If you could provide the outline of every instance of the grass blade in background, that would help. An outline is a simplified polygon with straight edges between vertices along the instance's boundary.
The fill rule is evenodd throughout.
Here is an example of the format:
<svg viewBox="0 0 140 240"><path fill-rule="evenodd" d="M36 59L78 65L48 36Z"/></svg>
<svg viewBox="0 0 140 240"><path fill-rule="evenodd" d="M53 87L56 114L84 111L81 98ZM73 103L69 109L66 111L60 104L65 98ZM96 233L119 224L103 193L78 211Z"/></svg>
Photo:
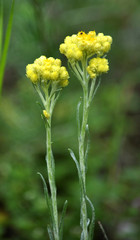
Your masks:
<svg viewBox="0 0 140 240"><path fill-rule="evenodd" d="M1 0L0 3L0 57L1 59L2 51L2 46L3 32L3 0Z"/></svg>
<svg viewBox="0 0 140 240"><path fill-rule="evenodd" d="M2 87L3 79L5 68L7 55L10 39L12 27L13 17L14 10L14 6L15 0L12 1L12 3L9 19L7 28L3 47L2 49L2 44L3 22L3 1L1 0L1 4L0 17L0 48L1 52L0 63L0 93L1 95ZM2 50L3 48L3 52Z"/></svg>

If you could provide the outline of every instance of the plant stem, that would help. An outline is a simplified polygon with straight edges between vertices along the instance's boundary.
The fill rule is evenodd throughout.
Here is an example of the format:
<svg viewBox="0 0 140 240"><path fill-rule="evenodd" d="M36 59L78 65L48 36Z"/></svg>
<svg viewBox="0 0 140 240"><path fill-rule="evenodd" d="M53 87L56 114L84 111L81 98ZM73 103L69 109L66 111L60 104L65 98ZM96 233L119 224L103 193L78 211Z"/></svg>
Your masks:
<svg viewBox="0 0 140 240"><path fill-rule="evenodd" d="M87 215L86 196L86 172L85 153L85 142L86 128L88 117L89 100L88 99L88 82L86 76L86 64L84 61L83 66L83 86L82 84L83 90L83 117L82 122L79 139L79 157L80 167L82 175L84 190L81 194L82 194L81 199L81 214L82 222L83 234L83 238L84 240L88 240L88 234L87 219Z"/></svg>
<svg viewBox="0 0 140 240"><path fill-rule="evenodd" d="M85 140L86 128L88 117L88 90L86 85L83 89L83 116L81 129L80 133L79 144L79 149L80 165L83 179L84 187L87 187L85 186L86 184L86 172L85 159L85 155L84 146Z"/></svg>
<svg viewBox="0 0 140 240"><path fill-rule="evenodd" d="M46 157L47 167L49 183L50 187L51 197L52 206L53 218L53 226L54 238L55 240L59 240L58 220L57 200L56 194L57 195L56 191L55 180L55 172L53 158L52 154L51 141L51 116L48 120L48 124L49 123L46 128L46 146L47 152Z"/></svg>
<svg viewBox="0 0 140 240"><path fill-rule="evenodd" d="M85 153L84 148L85 138L86 128L88 116L88 95L87 88L86 85L83 89L83 94L84 92L83 99L83 117L81 129L79 141L79 155L80 165L82 176L84 188L85 192L82 192L81 204L81 208L82 224L83 228L84 240L88 240L87 220L87 210L85 194L86 194L86 172L85 157Z"/></svg>

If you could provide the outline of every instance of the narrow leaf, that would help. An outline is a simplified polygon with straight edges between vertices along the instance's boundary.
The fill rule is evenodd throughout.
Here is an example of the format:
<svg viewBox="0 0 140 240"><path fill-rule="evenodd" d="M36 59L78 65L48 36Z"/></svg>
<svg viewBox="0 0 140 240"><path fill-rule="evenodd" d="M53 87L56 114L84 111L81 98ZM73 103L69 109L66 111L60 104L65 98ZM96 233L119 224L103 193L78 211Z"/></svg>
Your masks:
<svg viewBox="0 0 140 240"><path fill-rule="evenodd" d="M62 89L63 88L57 88L56 90L51 93L53 94L50 94L50 98L52 98L55 94L56 93L60 92Z"/></svg>
<svg viewBox="0 0 140 240"><path fill-rule="evenodd" d="M87 222L87 227L88 227L90 223L90 219L88 217Z"/></svg>
<svg viewBox="0 0 140 240"><path fill-rule="evenodd" d="M86 196L86 198L91 208L92 212L92 216L89 228L89 240L92 240L93 238L94 233L95 219L95 210L93 205L90 199Z"/></svg>
<svg viewBox="0 0 140 240"><path fill-rule="evenodd" d="M77 115L76 116L78 129L78 138L80 135L80 115L79 117L80 112L81 100L81 98L77 106Z"/></svg>
<svg viewBox="0 0 140 240"><path fill-rule="evenodd" d="M83 181L82 176L81 170L78 162L73 151L70 149L68 149L72 158L74 161L76 165L78 173L79 180L81 189L81 191L83 194L84 196L85 194L85 190Z"/></svg>
<svg viewBox="0 0 140 240"><path fill-rule="evenodd" d="M77 78L78 78L81 83L82 84L83 84L82 79L82 78L79 73L76 67L77 66L71 66L73 65L68 62L68 66L76 77ZM74 69L73 70L73 68L74 68Z"/></svg>
<svg viewBox="0 0 140 240"><path fill-rule="evenodd" d="M63 89L61 88L60 87L59 91L56 96L54 100L54 105L55 105L60 95L60 91Z"/></svg>
<svg viewBox="0 0 140 240"><path fill-rule="evenodd" d="M36 104L38 104L42 111L44 109L40 102L36 101Z"/></svg>
<svg viewBox="0 0 140 240"><path fill-rule="evenodd" d="M63 238L63 231L64 219L67 207L68 203L67 199L64 203L61 217L59 227L60 240L64 239Z"/></svg>
<svg viewBox="0 0 140 240"><path fill-rule="evenodd" d="M56 98L53 99L55 100L51 101L51 108L50 106L51 112L52 112L57 101L60 95L60 91L63 89L59 89L59 91L56 96L57 97L55 97L55 92L53 96L54 97Z"/></svg>
<svg viewBox="0 0 140 240"><path fill-rule="evenodd" d="M87 123L86 128L87 142L87 144L85 154L85 161L86 171L87 169L87 161L89 149L90 143L89 130L88 124Z"/></svg>
<svg viewBox="0 0 140 240"><path fill-rule="evenodd" d="M68 66L75 76L77 77L77 76L73 70L73 69L70 63L69 62L68 60Z"/></svg>
<svg viewBox="0 0 140 240"><path fill-rule="evenodd" d="M2 49L3 35L3 0L1 0L0 3L0 59L2 54Z"/></svg>
<svg viewBox="0 0 140 240"><path fill-rule="evenodd" d="M2 86L3 78L5 69L7 54L10 40L12 27L13 18L14 10L14 6L15 0L13 0L12 3L11 10L10 14L7 28L5 37L4 46L1 59L0 66L0 92L1 94Z"/></svg>
<svg viewBox="0 0 140 240"><path fill-rule="evenodd" d="M92 101L100 85L101 81L101 77L100 77L97 85L93 93L92 99Z"/></svg>
<svg viewBox="0 0 140 240"><path fill-rule="evenodd" d="M53 215L52 210L52 206L49 194L48 190L47 185L43 176L39 171L37 174L40 175L41 178L43 183L45 196L46 197L46 201L49 211L50 216L53 223Z"/></svg>
<svg viewBox="0 0 140 240"><path fill-rule="evenodd" d="M102 225L100 221L98 221L98 223L102 232L104 236L105 240L108 240L108 238Z"/></svg>
<svg viewBox="0 0 140 240"><path fill-rule="evenodd" d="M84 240L84 232L82 231L81 235L80 240Z"/></svg>
<svg viewBox="0 0 140 240"><path fill-rule="evenodd" d="M50 240L54 240L53 232L50 226L48 224L47 231L48 229L48 233Z"/></svg>

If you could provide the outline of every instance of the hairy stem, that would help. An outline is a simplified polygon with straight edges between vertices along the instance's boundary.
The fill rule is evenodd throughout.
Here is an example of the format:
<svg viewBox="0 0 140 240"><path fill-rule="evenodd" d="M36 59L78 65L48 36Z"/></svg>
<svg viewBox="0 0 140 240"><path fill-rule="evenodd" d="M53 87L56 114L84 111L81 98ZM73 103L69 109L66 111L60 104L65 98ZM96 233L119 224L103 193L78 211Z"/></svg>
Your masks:
<svg viewBox="0 0 140 240"><path fill-rule="evenodd" d="M85 157L85 148L84 150L85 140L86 128L88 117L88 90L86 85L83 89L83 116L81 129L80 133L79 144L79 149L80 165L83 179L84 187L87 187L85 186L86 184L86 174Z"/></svg>
<svg viewBox="0 0 140 240"><path fill-rule="evenodd" d="M81 194L81 212L83 235L84 240L88 240L88 232L87 219L88 221L87 215L86 196L86 172L85 153L85 142L86 128L88 117L89 100L88 99L88 81L86 73L86 61L84 61L83 64L83 86L82 84L83 90L83 115L82 122L79 139L79 157L80 167L82 175L84 190Z"/></svg>
<svg viewBox="0 0 140 240"><path fill-rule="evenodd" d="M80 166L82 175L83 183L85 191L85 192L82 192L81 201L81 207L82 225L84 237L84 240L88 240L88 236L87 221L87 214L86 197L85 198L86 191L86 173L85 156L85 148L84 150L85 140L86 128L88 116L88 94L87 87L86 85L83 89L83 94L84 92L83 99L83 116L81 129L79 141L79 154Z"/></svg>
<svg viewBox="0 0 140 240"><path fill-rule="evenodd" d="M51 116L50 119L48 121L49 123L47 127L46 128L46 146L47 152L46 157L47 167L49 183L50 187L51 197L52 206L53 216L53 226L54 238L55 240L59 240L58 220L57 200L57 195L56 191L55 178L54 172L55 172L53 160L52 154L51 141Z"/></svg>

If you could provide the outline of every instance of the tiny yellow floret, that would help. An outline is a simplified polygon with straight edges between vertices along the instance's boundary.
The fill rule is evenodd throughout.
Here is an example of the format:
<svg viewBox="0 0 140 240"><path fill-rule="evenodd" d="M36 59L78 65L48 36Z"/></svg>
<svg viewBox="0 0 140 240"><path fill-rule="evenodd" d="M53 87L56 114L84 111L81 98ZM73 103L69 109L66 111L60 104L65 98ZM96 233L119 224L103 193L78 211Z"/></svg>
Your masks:
<svg viewBox="0 0 140 240"><path fill-rule="evenodd" d="M43 110L43 114L47 120L48 119L50 118L50 114L45 110Z"/></svg>

